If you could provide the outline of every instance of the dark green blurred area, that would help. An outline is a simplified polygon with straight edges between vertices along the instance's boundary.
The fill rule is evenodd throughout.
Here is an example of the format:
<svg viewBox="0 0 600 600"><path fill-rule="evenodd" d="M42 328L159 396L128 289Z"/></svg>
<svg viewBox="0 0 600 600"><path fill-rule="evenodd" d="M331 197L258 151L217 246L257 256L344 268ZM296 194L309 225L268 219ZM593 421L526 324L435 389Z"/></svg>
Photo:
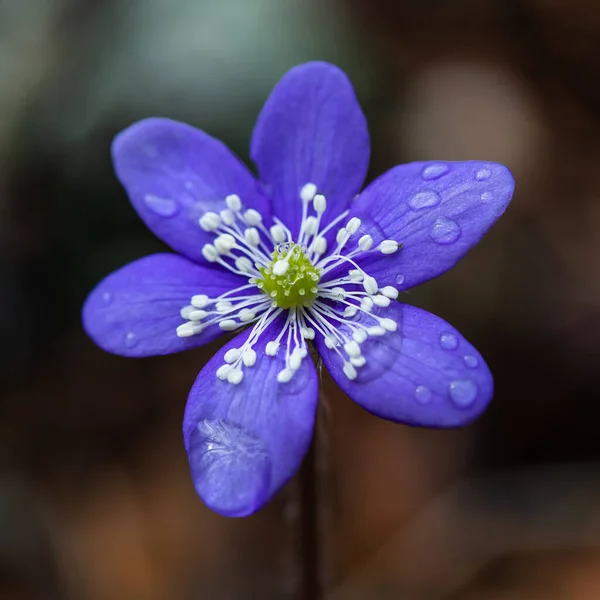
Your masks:
<svg viewBox="0 0 600 600"><path fill-rule="evenodd" d="M370 0L0 0L0 403L0 599L133 600L295 598L294 541L289 520L293 482L267 509L246 520L227 520L208 511L194 494L181 441L181 420L188 390L215 346L174 356L134 361L104 354L85 337L78 319L83 300L98 280L119 266L163 247L140 222L112 172L109 144L116 133L138 119L156 114L186 121L222 139L246 161L253 122L274 83L293 65L313 59L333 61L349 73L369 120L372 138L371 179L395 164L415 160L496 160L510 166L518 184L512 207L479 246L451 272L406 295L404 300L435 312L460 329L485 356L496 378L496 397L489 411L474 426L458 431L416 430L380 421L354 405L324 376L329 405L328 518L325 529L330 600L406 598L420 600L596 600L600 595L600 204L600 5L590 0Z"/></svg>

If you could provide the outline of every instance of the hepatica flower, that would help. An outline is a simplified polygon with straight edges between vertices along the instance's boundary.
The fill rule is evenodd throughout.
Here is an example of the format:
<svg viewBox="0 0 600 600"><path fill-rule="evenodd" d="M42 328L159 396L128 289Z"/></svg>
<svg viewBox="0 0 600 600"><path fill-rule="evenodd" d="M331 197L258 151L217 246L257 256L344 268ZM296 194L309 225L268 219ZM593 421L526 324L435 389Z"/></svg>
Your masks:
<svg viewBox="0 0 600 600"><path fill-rule="evenodd" d="M419 162L394 167L361 191L368 165L370 149L366 122L348 79L337 67L323 63L309 63L293 69L278 83L261 112L252 136L251 155L258 169L258 180L223 144L200 130L168 119L154 118L136 123L116 137L112 151L116 172L138 213L152 231L178 253L149 255L111 274L99 284L87 299L82 316L87 333L101 348L120 355L139 357L172 353L205 344L224 334L239 330L202 369L191 390L184 415L184 441L196 490L207 505L223 515L241 516L256 512L295 473L311 441L318 395L318 376L309 351L313 344L332 377L349 397L379 417L416 426L453 427L469 423L485 409L494 391L491 373L477 350L449 324L434 315L398 301L399 293L447 271L477 242L509 204L514 180L506 167L490 162Z"/></svg>

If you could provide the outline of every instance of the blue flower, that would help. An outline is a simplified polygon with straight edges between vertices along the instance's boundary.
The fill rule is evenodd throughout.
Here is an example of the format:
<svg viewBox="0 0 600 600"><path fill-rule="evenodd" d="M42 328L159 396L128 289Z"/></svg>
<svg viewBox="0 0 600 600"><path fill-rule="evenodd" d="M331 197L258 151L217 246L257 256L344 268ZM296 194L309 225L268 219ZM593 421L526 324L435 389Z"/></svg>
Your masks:
<svg viewBox="0 0 600 600"><path fill-rule="evenodd" d="M367 170L370 148L367 124L346 74L330 64L316 62L295 67L277 84L259 116L251 141L251 155L258 168L260 182L222 143L189 125L154 117L134 124L115 138L112 151L116 172L144 223L179 254L157 254L137 260L108 276L89 294L82 315L87 333L103 350L135 357L172 353L205 344L229 331L244 330L224 345L201 371L190 392L184 418L184 439L196 491L208 506L223 515L242 516L258 511L297 470L312 437L319 382L308 348L312 342L341 389L367 410L386 419L422 427L455 427L471 422L485 409L493 394L493 379L481 355L458 331L437 316L397 301L399 293L448 271L483 235L508 206L515 182L506 166L488 162L418 162L394 167L360 192Z"/></svg>

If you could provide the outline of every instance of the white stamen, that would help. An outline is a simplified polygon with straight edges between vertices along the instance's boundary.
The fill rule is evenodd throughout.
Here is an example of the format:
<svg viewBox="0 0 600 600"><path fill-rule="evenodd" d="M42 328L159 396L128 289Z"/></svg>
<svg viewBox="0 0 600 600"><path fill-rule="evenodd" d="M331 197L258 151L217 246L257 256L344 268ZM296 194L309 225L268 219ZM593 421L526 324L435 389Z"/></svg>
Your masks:
<svg viewBox="0 0 600 600"><path fill-rule="evenodd" d="M238 313L238 317L241 322L246 322L251 321L255 318L256 314L253 310L246 308L242 308Z"/></svg>
<svg viewBox="0 0 600 600"><path fill-rule="evenodd" d="M226 203L229 209L235 212L239 212L242 208L242 204L240 199L238 195L233 194L226 197Z"/></svg>
<svg viewBox="0 0 600 600"><path fill-rule="evenodd" d="M191 299L191 303L194 307L199 308L205 308L210 302L210 298L206 295L194 295Z"/></svg>
<svg viewBox="0 0 600 600"><path fill-rule="evenodd" d="M391 299L383 295L379 295L374 296L373 299L374 304L380 307L386 307L390 305Z"/></svg>
<svg viewBox="0 0 600 600"><path fill-rule="evenodd" d="M268 342L265 349L265 353L270 356L276 356L277 353L280 345L279 342L275 341L272 341Z"/></svg>
<svg viewBox="0 0 600 600"><path fill-rule="evenodd" d="M220 235L216 238L214 242L214 246L219 254L227 254L236 246L236 242L234 237L229 234L225 233Z"/></svg>
<svg viewBox="0 0 600 600"><path fill-rule="evenodd" d="M195 311L195 307L192 305L184 307L180 310L180 314L183 319L188 320L191 313Z"/></svg>
<svg viewBox="0 0 600 600"><path fill-rule="evenodd" d="M296 348L292 353L289 360L289 368L295 371L299 369L301 365L303 358L301 351L300 353L301 348Z"/></svg>
<svg viewBox="0 0 600 600"><path fill-rule="evenodd" d="M249 348L248 347L243 354L242 360L245 366L247 367L251 367L255 365L257 359L257 355L255 351L253 349Z"/></svg>
<svg viewBox="0 0 600 600"><path fill-rule="evenodd" d="M227 374L227 381L232 384L236 385L240 383L242 381L243 377L243 371L240 369L231 369Z"/></svg>
<svg viewBox="0 0 600 600"><path fill-rule="evenodd" d="M317 231L318 226L318 222L317 218L313 216L308 216L304 224L304 231L307 236L312 237Z"/></svg>
<svg viewBox="0 0 600 600"><path fill-rule="evenodd" d="M327 204L325 196L321 194L314 195L313 204L314 209L319 216L324 213L326 209Z"/></svg>
<svg viewBox="0 0 600 600"><path fill-rule="evenodd" d="M373 241L371 236L367 234L364 234L359 240L358 245L361 250L366 252L367 251L372 247Z"/></svg>
<svg viewBox="0 0 600 600"><path fill-rule="evenodd" d="M194 321L199 321L205 318L207 314L207 312L203 310L194 310L189 313L188 319Z"/></svg>
<svg viewBox="0 0 600 600"><path fill-rule="evenodd" d="M386 329L382 326L372 326L367 329L367 332L369 336L381 336L385 335L386 331Z"/></svg>
<svg viewBox="0 0 600 600"><path fill-rule="evenodd" d="M221 219L225 225L230 226L234 224L236 220L236 217L233 211L229 209L225 209L220 211L220 215Z"/></svg>
<svg viewBox="0 0 600 600"><path fill-rule="evenodd" d="M344 365L343 370L344 373L348 379L352 380L356 379L357 375L357 373L356 369L350 362L346 362Z"/></svg>
<svg viewBox="0 0 600 600"><path fill-rule="evenodd" d="M325 253L327 248L327 240L323 237L317 236L314 240L312 245L314 253L317 255L321 255Z"/></svg>
<svg viewBox="0 0 600 600"><path fill-rule="evenodd" d="M350 357L350 363L356 367L361 367L365 365L366 363L366 358L363 356L360 356L356 357Z"/></svg>
<svg viewBox="0 0 600 600"><path fill-rule="evenodd" d="M359 283L363 281L364 276L363 272L357 269L353 269L349 271L349 274L350 278L353 283Z"/></svg>
<svg viewBox="0 0 600 600"><path fill-rule="evenodd" d="M241 356L241 352L239 349L235 348L231 348L225 353L224 358L225 362L229 364L236 362L240 357Z"/></svg>
<svg viewBox="0 0 600 600"><path fill-rule="evenodd" d="M215 307L218 312L224 313L229 311L232 307L233 306L231 302L226 300L224 300L216 302Z"/></svg>
<svg viewBox="0 0 600 600"><path fill-rule="evenodd" d="M197 334L201 332L203 328L203 325L188 321L188 322L178 326L176 330L177 337L183 338L190 337Z"/></svg>
<svg viewBox="0 0 600 600"><path fill-rule="evenodd" d="M210 232L216 230L220 225L221 219L217 213L211 212L206 212L199 220L200 225L204 231Z"/></svg>
<svg viewBox="0 0 600 600"><path fill-rule="evenodd" d="M347 236L347 231L345 227L341 227L338 231L336 235L336 242L341 245L346 238Z"/></svg>
<svg viewBox="0 0 600 600"><path fill-rule="evenodd" d="M244 214L244 218L247 224L251 226L259 226L262 222L262 216L257 210L253 209L248 209Z"/></svg>
<svg viewBox="0 0 600 600"><path fill-rule="evenodd" d="M312 201L315 196L317 192L317 188L315 184L311 183L306 183L302 188L300 192L300 196L303 202L308 203Z"/></svg>
<svg viewBox="0 0 600 600"><path fill-rule="evenodd" d="M277 378L278 382L282 383L286 383L290 381L293 377L294 373L295 372L291 369L286 368L278 373Z"/></svg>
<svg viewBox="0 0 600 600"><path fill-rule="evenodd" d="M378 290L378 285L376 279L370 276L366 276L363 282L363 287L368 294L376 294Z"/></svg>
<svg viewBox="0 0 600 600"><path fill-rule="evenodd" d="M353 305L349 305L344 309L343 316L349 318L354 317L358 311L358 307L357 307Z"/></svg>
<svg viewBox="0 0 600 600"><path fill-rule="evenodd" d="M331 349L335 348L338 344L338 343L334 336L330 334L327 334L324 339L326 347L330 349Z"/></svg>
<svg viewBox="0 0 600 600"><path fill-rule="evenodd" d="M289 266L289 261L284 259L280 260L279 260L273 265L272 270L273 274L277 276L281 276L285 274L288 270Z"/></svg>
<svg viewBox="0 0 600 600"><path fill-rule="evenodd" d="M394 300L398 298L399 292L397 289L392 286L385 286L381 291L382 294L387 297Z"/></svg>
<svg viewBox="0 0 600 600"><path fill-rule="evenodd" d="M257 229L253 227L250 227L244 230L244 237L246 241L250 246L254 247L258 247L260 243L260 237L259 233Z"/></svg>
<svg viewBox="0 0 600 600"><path fill-rule="evenodd" d="M235 321L231 319L227 319L220 322L219 325L220 328L225 331L232 331L236 329L241 325Z"/></svg>
<svg viewBox="0 0 600 600"><path fill-rule="evenodd" d="M216 372L216 376L221 380L226 380L227 378L228 373L231 371L232 367L227 364L223 364Z"/></svg>
<svg viewBox="0 0 600 600"><path fill-rule="evenodd" d="M250 272L253 268L253 264L247 257L243 256L238 258L235 261L235 265L238 270L245 272Z"/></svg>
<svg viewBox="0 0 600 600"><path fill-rule="evenodd" d="M357 357L361 355L361 350L359 344L355 341L354 340L348 342L344 344L344 349L347 354L351 357Z"/></svg>
<svg viewBox="0 0 600 600"><path fill-rule="evenodd" d="M393 319L387 318L383 318L380 320L380 324L386 331L393 332L397 330L397 324Z"/></svg>
<svg viewBox="0 0 600 600"><path fill-rule="evenodd" d="M287 239L284 229L279 225L273 225L270 229L271 236L276 243L284 243Z"/></svg>
<svg viewBox="0 0 600 600"><path fill-rule="evenodd" d="M352 217L349 221L346 226L346 228L349 234L352 235L356 233L360 227L362 223L360 219L356 217Z"/></svg>
<svg viewBox="0 0 600 600"><path fill-rule="evenodd" d="M353 339L359 344L363 343L368 337L368 336L367 332L363 329L357 329L352 335Z"/></svg>
<svg viewBox="0 0 600 600"><path fill-rule="evenodd" d="M209 262L216 262L219 258L219 254L216 249L212 244L205 244L202 249L202 254L205 259Z"/></svg>
<svg viewBox="0 0 600 600"><path fill-rule="evenodd" d="M382 253L387 255L395 253L398 250L399 246L397 242L393 240L385 240L380 243L379 249Z"/></svg>
<svg viewBox="0 0 600 600"><path fill-rule="evenodd" d="M314 329L310 327L302 327L301 329L301 333L304 339L307 339L314 340L315 336L315 332L316 333Z"/></svg>
<svg viewBox="0 0 600 600"><path fill-rule="evenodd" d="M370 312L373 306L373 302L371 298L367 296L367 297L362 298L360 302L360 308L365 311Z"/></svg>

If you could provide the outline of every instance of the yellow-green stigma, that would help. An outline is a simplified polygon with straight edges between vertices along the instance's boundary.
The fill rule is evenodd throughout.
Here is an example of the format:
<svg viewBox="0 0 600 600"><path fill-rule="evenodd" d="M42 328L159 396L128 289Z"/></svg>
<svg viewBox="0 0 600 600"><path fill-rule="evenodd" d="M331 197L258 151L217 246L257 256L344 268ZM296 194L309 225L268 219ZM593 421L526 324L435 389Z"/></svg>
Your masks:
<svg viewBox="0 0 600 600"><path fill-rule="evenodd" d="M317 295L318 290L317 285L320 279L320 270L315 267L306 255L304 249L296 243L288 242L277 246L273 252L271 262L265 267L258 267L263 279L257 282L258 287L266 294L270 296L280 308L287 309L300 305L306 306L310 305Z"/></svg>

